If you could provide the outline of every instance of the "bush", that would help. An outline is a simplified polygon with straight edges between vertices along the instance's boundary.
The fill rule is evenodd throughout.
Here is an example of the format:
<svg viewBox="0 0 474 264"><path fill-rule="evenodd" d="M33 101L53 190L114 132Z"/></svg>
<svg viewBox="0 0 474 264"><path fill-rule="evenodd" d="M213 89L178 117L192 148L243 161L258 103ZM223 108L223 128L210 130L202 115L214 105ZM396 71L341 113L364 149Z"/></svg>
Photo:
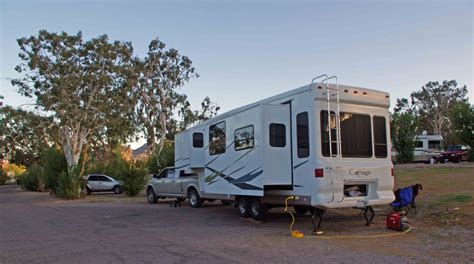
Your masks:
<svg viewBox="0 0 474 264"><path fill-rule="evenodd" d="M0 167L0 185L4 185L6 182L8 178L6 175L7 174L4 174L2 169Z"/></svg>
<svg viewBox="0 0 474 264"><path fill-rule="evenodd" d="M57 195L62 198L70 200L80 198L81 188L83 181L79 175L78 170L76 170L70 175L65 171L61 172L58 176Z"/></svg>
<svg viewBox="0 0 474 264"><path fill-rule="evenodd" d="M474 162L474 147L470 149L468 153L468 161L470 162Z"/></svg>
<svg viewBox="0 0 474 264"><path fill-rule="evenodd" d="M146 166L149 173L158 173L163 169L166 167L170 166L174 166L174 155L175 151L174 148L174 144L171 142L166 142L161 152L158 155L158 148L160 147L157 147L156 151L151 155L147 161Z"/></svg>
<svg viewBox="0 0 474 264"><path fill-rule="evenodd" d="M40 159L45 171L44 172L44 178L45 188L50 189L54 193L58 193L58 179L60 174L67 171L67 162L63 153L61 150L55 147L52 147L43 152Z"/></svg>
<svg viewBox="0 0 474 264"><path fill-rule="evenodd" d="M34 164L29 167L27 172L23 173L22 175L18 177L20 185L21 184L23 188L23 189L31 191L42 191L44 188L44 168L38 164Z"/></svg>
<svg viewBox="0 0 474 264"><path fill-rule="evenodd" d="M139 194L144 188L145 184L147 180L146 175L147 174L146 169L143 163L139 162L130 162L127 166L125 170L120 178L123 182L123 187L124 191L128 196L133 197Z"/></svg>

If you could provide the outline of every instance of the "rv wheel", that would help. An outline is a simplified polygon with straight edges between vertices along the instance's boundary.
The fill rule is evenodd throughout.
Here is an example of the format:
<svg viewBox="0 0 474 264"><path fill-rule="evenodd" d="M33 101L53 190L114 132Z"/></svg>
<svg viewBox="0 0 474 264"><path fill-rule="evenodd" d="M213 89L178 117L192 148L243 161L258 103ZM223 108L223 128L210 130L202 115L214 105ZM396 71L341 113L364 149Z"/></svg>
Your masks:
<svg viewBox="0 0 474 264"><path fill-rule="evenodd" d="M268 211L268 207L264 204L262 204L258 198L255 198L251 200L251 204L250 209L251 207L250 213L253 219L259 221L260 221L264 220L266 216Z"/></svg>
<svg viewBox="0 0 474 264"><path fill-rule="evenodd" d="M250 203L248 199L244 197L239 197L237 201L237 206L239 213L240 216L245 218L249 217L250 213Z"/></svg>

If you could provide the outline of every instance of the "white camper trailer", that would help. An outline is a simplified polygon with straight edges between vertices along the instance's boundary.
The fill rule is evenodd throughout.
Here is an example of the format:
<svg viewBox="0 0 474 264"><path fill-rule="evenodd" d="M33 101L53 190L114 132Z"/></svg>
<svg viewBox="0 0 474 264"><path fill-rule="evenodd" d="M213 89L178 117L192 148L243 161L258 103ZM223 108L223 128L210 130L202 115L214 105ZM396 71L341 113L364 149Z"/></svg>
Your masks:
<svg viewBox="0 0 474 264"><path fill-rule="evenodd" d="M390 155L389 112L389 93L362 88L328 83L331 78L326 78L320 83L313 83L233 110L212 118L176 135L175 140L175 168L184 172L197 174L199 179L199 191L202 198L232 200L236 201L241 215L261 219L268 208L284 205L286 196L295 196L289 203L301 212L310 209L320 211L329 208L356 207L362 208L391 203L394 199L393 189L394 183Z"/></svg>

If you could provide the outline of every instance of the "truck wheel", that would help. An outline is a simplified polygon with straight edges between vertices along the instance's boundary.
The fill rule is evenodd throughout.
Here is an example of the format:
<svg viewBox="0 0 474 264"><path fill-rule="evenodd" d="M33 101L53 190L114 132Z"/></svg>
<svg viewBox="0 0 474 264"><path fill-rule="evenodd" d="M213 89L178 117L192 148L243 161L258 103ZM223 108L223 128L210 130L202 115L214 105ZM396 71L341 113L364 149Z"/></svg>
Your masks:
<svg viewBox="0 0 474 264"><path fill-rule="evenodd" d="M461 157L457 156L451 160L453 161L451 162L455 163L459 163L461 159L459 158Z"/></svg>
<svg viewBox="0 0 474 264"><path fill-rule="evenodd" d="M242 217L246 218L250 216L250 203L248 199L249 198L241 197L237 200L237 208L239 212L240 217Z"/></svg>
<svg viewBox="0 0 474 264"><path fill-rule="evenodd" d="M296 206L293 207L296 213L300 215L304 215L308 213L309 209L308 207Z"/></svg>
<svg viewBox="0 0 474 264"><path fill-rule="evenodd" d="M195 189L193 189L189 191L188 196L191 207L195 208L199 208L201 206L202 202L202 201L198 193Z"/></svg>
<svg viewBox="0 0 474 264"><path fill-rule="evenodd" d="M257 221L261 221L264 220L267 215L268 211L268 207L264 204L261 203L259 198L253 198L250 203L250 213L253 219Z"/></svg>
<svg viewBox="0 0 474 264"><path fill-rule="evenodd" d="M147 191L147 199L150 204L156 204L158 199L158 198L155 194L152 188L148 188Z"/></svg>

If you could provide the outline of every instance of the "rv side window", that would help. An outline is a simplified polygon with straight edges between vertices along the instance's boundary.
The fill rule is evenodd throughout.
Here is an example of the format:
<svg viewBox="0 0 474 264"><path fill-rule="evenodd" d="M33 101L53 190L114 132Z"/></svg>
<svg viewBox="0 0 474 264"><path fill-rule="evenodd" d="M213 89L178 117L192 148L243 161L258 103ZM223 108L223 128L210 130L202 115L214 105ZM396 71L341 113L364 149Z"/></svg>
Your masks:
<svg viewBox="0 0 474 264"><path fill-rule="evenodd" d="M423 142L421 141L416 141L416 145L415 148L423 148Z"/></svg>
<svg viewBox="0 0 474 264"><path fill-rule="evenodd" d="M375 155L376 158L386 158L387 156L387 146L386 125L386 121L385 117L374 116L373 119L373 127Z"/></svg>
<svg viewBox="0 0 474 264"><path fill-rule="evenodd" d="M330 156L329 142L328 115L328 111L321 111L320 116L321 137L321 141L322 155L328 157ZM337 140L336 135L336 124L335 113L331 111L330 121L331 139L333 142L331 145L332 155L337 155L337 146L335 142Z"/></svg>
<svg viewBox="0 0 474 264"><path fill-rule="evenodd" d="M429 149L434 149L441 150L441 141L437 140L433 141L428 141Z"/></svg>
<svg viewBox="0 0 474 264"><path fill-rule="evenodd" d="M215 155L225 153L226 147L226 126L225 121L209 126L209 154L211 155Z"/></svg>
<svg viewBox="0 0 474 264"><path fill-rule="evenodd" d="M270 146L275 147L285 147L286 145L286 128L284 124L279 124L274 123L270 124L270 138L269 136L270 142Z"/></svg>
<svg viewBox="0 0 474 264"><path fill-rule="evenodd" d="M254 127L255 126L252 125L237 129L236 129L234 133L234 144L235 150L242 150L252 148L254 147Z"/></svg>
<svg viewBox="0 0 474 264"><path fill-rule="evenodd" d="M297 123L297 150L298 158L303 158L308 157L310 153L309 150L309 131L308 118L308 114L307 112L303 112L296 115Z"/></svg>
<svg viewBox="0 0 474 264"><path fill-rule="evenodd" d="M367 158L372 157L372 147L371 124L371 119L369 115L356 114L350 113L345 113L341 112L341 121L340 119L341 126L342 156L344 157Z"/></svg>
<svg viewBox="0 0 474 264"><path fill-rule="evenodd" d="M193 147L196 148L202 148L204 144L203 143L203 133L193 133Z"/></svg>

